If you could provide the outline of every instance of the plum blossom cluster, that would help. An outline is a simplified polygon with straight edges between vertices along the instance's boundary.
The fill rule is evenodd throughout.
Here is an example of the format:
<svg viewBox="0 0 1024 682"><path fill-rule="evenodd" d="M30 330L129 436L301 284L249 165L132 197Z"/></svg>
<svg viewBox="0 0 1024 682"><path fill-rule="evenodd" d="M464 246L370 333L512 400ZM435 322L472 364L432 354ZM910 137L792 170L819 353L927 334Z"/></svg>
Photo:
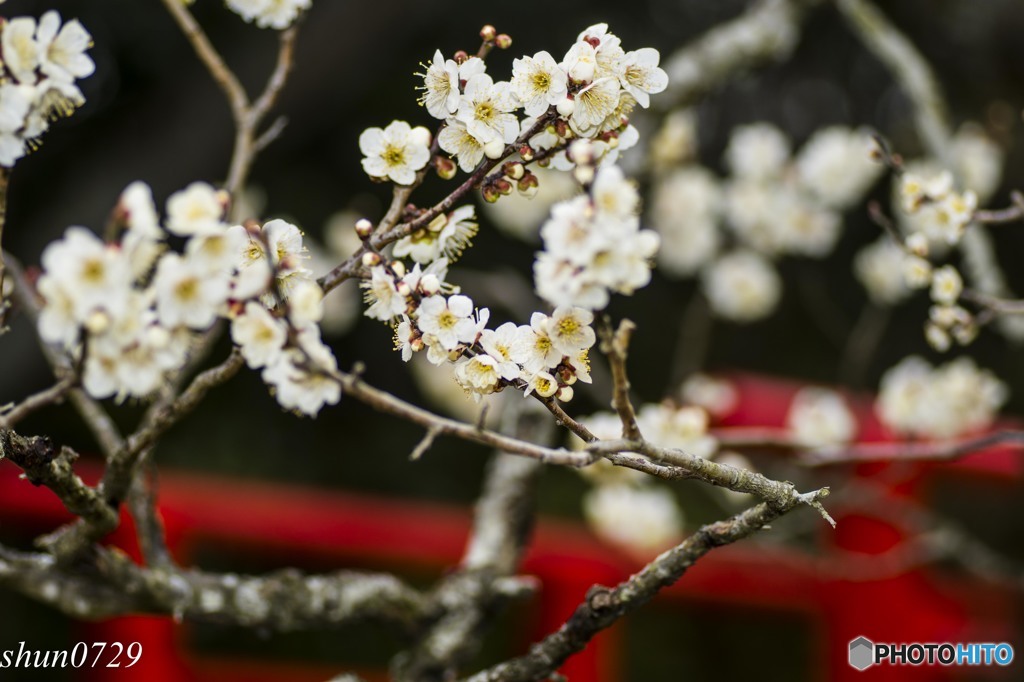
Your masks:
<svg viewBox="0 0 1024 682"><path fill-rule="evenodd" d="M292 25L303 11L308 10L311 6L313 0L226 0L227 7L250 23L255 22L258 27L282 30Z"/></svg>
<svg viewBox="0 0 1024 682"><path fill-rule="evenodd" d="M857 433L857 419L842 396L834 390L816 387L806 387L798 391L790 405L787 417L787 426L795 442L808 447L818 447L844 444L853 440Z"/></svg>
<svg viewBox="0 0 1024 682"><path fill-rule="evenodd" d="M933 304L925 328L925 338L938 351L947 351L953 344L968 345L977 336L978 326L972 314L957 303L964 288L963 278L956 266L949 264L936 267L933 261L941 258L960 242L972 221L977 208L991 197L1001 177L1002 154L998 146L975 126L967 125L958 132L951 147L951 157L966 189L959 191L954 188L954 175L933 161L919 160L906 163L903 172L895 175L894 193L895 214L901 231L898 241L886 234L863 250L856 256L855 271L875 302L885 305L896 304L908 298L914 290L927 289Z"/></svg>
<svg viewBox="0 0 1024 682"><path fill-rule="evenodd" d="M534 276L537 293L553 306L577 306L593 310L605 308L612 292L630 295L650 281L650 266L659 244L658 236L653 230L640 230L639 194L617 165L602 165L596 172L580 158L586 156L593 160L591 143L581 140L573 143L570 153L580 165L576 169L577 177L586 180L587 193L556 204L540 232L544 247L534 264Z"/></svg>
<svg viewBox="0 0 1024 682"><path fill-rule="evenodd" d="M919 438L946 439L985 429L993 422L998 411L1008 398L1008 388L988 371L979 369L969 357L962 357L938 367L933 367L923 358L910 356L886 372L882 379L875 409L880 419L894 431Z"/></svg>
<svg viewBox="0 0 1024 682"><path fill-rule="evenodd" d="M91 36L77 19L62 23L58 11L48 11L37 21L31 17L18 17L4 21L0 27L0 47L3 57L0 73L0 166L11 167L31 149L48 129L51 121L70 115L86 101L75 82L94 73L95 65L86 52L92 45Z"/></svg>
<svg viewBox="0 0 1024 682"><path fill-rule="evenodd" d="M842 229L842 212L856 204L874 184L881 171L867 156L869 138L864 132L838 126L818 130L794 156L789 138L776 127L764 122L735 128L725 153L725 162L732 175L723 181L695 162L668 170L664 161L656 166L659 171L649 218L663 239L658 261L665 272L678 277L699 276L710 305L719 316L738 322L751 322L771 314L781 296L781 281L771 261L787 254L821 259L832 252ZM693 150L695 118L681 115L667 123L673 130L659 132L658 137L668 137L685 150ZM690 153L677 155L680 160L689 159Z"/></svg>
<svg viewBox="0 0 1024 682"><path fill-rule="evenodd" d="M506 322L493 329L487 327L490 317L489 309L477 309L472 300L447 281L448 258L441 256L424 267L418 262L408 269L400 259L372 265L369 278L363 282L368 306L366 316L394 324L396 347L407 362L415 352L424 351L428 360L435 365L452 363L456 381L475 398L499 391L510 385L545 398L556 396L565 402L573 397L572 385L578 380L590 383L588 352L595 342L596 335L592 327L593 315L589 310L567 306L556 308L550 316L536 311L527 326ZM458 209L448 218L454 220Z"/></svg>
<svg viewBox="0 0 1024 682"><path fill-rule="evenodd" d="M485 60L460 53L448 60L438 50L424 71L421 100L430 115L445 122L437 140L441 149L453 155L462 171L471 172L485 156L494 160L503 156L507 146L521 142L519 151L524 160L554 150L554 165L569 168L572 164L562 149L568 139L581 137L596 140L599 156L614 160L618 149L634 145L638 137L627 118L637 104L647 108L651 94L662 92L667 86L667 75L659 66L659 51L649 47L627 52L606 24L596 24L582 31L559 63L547 50L515 59L510 81L496 81L487 73ZM508 36L493 36L493 27L485 27L482 36L494 40L499 47L512 44ZM536 129L542 116L545 124L538 133L525 136Z"/></svg>
<svg viewBox="0 0 1024 682"><path fill-rule="evenodd" d="M427 129L396 120L384 128L367 128L359 138L363 168L373 179L413 186L430 162L445 179L455 175L455 163L432 154L432 144L453 155L462 171L473 171L484 158L499 160L517 153L519 159L507 161L498 173L480 183L483 196L490 203L511 192L513 181L525 196L535 196L539 182L528 167L533 161L569 168L588 193L556 207L542 232L546 244L534 267L538 292L552 307L552 313L535 312L527 325L508 322L489 329L490 310L480 309L448 279L448 267L460 257L478 231L474 207L464 206L442 212L396 241L388 254L369 246L376 227L366 219L356 222L355 231L364 241L364 290L368 316L391 324L395 331L395 344L406 361L421 350L434 365L452 364L457 383L476 399L511 386L543 398L572 399L575 381L590 382L588 353L595 341L592 311L605 307L611 292L629 293L650 281L649 261L658 246L655 233L639 229L637 192L613 163L627 136L629 113L637 103L647 107L650 94L664 90L667 77L658 67L658 52L649 48L626 53L604 24L587 28L559 64L546 52L515 60L510 82L494 82L483 59L460 53L446 60L439 50L425 70L420 101L429 114L444 121L435 142ZM481 33L487 47L508 47L512 40L488 26ZM418 210L408 206L407 214L415 219Z"/></svg>
<svg viewBox="0 0 1024 682"><path fill-rule="evenodd" d="M38 324L43 340L58 345L82 363L82 386L95 398L145 398L159 390L168 374L184 366L199 335L221 318L231 319L232 337L248 365L260 370L282 406L314 415L323 404L337 402L341 390L319 370L336 368L332 353L320 340L321 293L304 264L306 257L299 229L282 220L231 226L224 221L228 205L227 194L199 181L169 197L164 221L159 218L149 186L137 181L123 191L115 213L120 233L118 241L107 244L87 228L73 227L44 250L38 290L44 301ZM181 253L170 247L171 237L185 241ZM278 317L286 310L288 323Z"/></svg>

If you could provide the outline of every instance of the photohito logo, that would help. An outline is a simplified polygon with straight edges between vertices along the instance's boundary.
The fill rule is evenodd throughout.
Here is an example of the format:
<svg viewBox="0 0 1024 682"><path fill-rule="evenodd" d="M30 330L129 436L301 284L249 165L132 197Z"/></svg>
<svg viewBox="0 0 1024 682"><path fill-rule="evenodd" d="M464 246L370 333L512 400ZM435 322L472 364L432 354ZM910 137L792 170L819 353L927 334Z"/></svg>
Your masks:
<svg viewBox="0 0 1024 682"><path fill-rule="evenodd" d="M862 636L850 642L849 649L849 664L858 670L864 670L873 664L873 654L874 644L869 640Z"/></svg>
<svg viewBox="0 0 1024 682"><path fill-rule="evenodd" d="M947 666L1008 666L1014 659L1014 650L1011 644L1004 643L875 643L860 635L849 643L849 666L862 671L873 665L932 665L937 664Z"/></svg>

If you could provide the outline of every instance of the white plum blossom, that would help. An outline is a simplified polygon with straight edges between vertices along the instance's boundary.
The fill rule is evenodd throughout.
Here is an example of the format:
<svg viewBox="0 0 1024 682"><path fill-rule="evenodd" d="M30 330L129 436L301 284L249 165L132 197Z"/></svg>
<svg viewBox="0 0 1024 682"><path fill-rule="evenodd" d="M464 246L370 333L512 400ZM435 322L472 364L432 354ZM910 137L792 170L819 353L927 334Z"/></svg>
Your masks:
<svg viewBox="0 0 1024 682"><path fill-rule="evenodd" d="M642 48L625 54L615 68L620 72L619 77L622 86L644 109L649 106L650 95L659 93L664 91L668 84L668 77L665 71L659 67L660 53L655 48Z"/></svg>
<svg viewBox="0 0 1024 682"><path fill-rule="evenodd" d="M412 184L418 171L426 165L430 159L429 145L430 135L426 128L421 127L413 128L405 121L394 121L385 128L367 128L359 137L359 147L365 158L361 161L364 171L373 178L388 179L400 185Z"/></svg>
<svg viewBox="0 0 1024 682"><path fill-rule="evenodd" d="M935 270L932 276L930 295L933 301L940 304L951 305L957 301L963 289L963 281L957 269L949 264Z"/></svg>
<svg viewBox="0 0 1024 682"><path fill-rule="evenodd" d="M312 0L226 0L227 6L247 22L255 22L258 27L282 30L294 23L301 11L310 9Z"/></svg>
<svg viewBox="0 0 1024 682"><path fill-rule="evenodd" d="M540 51L532 57L527 56L513 61L513 75L510 82L512 90L521 103L527 116L539 116L552 105L556 105L565 100L567 93L567 75L547 51Z"/></svg>
<svg viewBox="0 0 1024 682"><path fill-rule="evenodd" d="M601 538L632 553L638 558L645 558L662 551L676 543L682 536L682 513L670 491L663 487L610 484L597 486L588 493L583 502L584 515L590 525Z"/></svg>
<svg viewBox="0 0 1024 682"><path fill-rule="evenodd" d="M363 280L364 290L366 301L370 304L364 314L368 317L384 321L388 321L405 312L407 307L406 297L398 293L396 281L383 265L378 265L371 268L371 276L369 280Z"/></svg>
<svg viewBox="0 0 1024 682"><path fill-rule="evenodd" d="M37 29L36 20L30 17L16 17L5 22L0 37L5 67L19 83L33 85L37 82L36 71L39 67L42 55L42 50L35 36Z"/></svg>
<svg viewBox="0 0 1024 682"><path fill-rule="evenodd" d="M274 363L266 366L261 373L264 381L273 387L275 398L282 407L312 416L316 415L324 405L335 404L341 399L341 385L326 372L336 371L337 367L336 359L328 347L317 340L304 343L301 351L296 348L290 348L279 355Z"/></svg>
<svg viewBox="0 0 1024 682"><path fill-rule="evenodd" d="M96 67L84 51L91 46L91 37L78 21L71 21L61 26L60 16L55 10L45 13L38 24L32 17L16 17L5 20L0 30L0 47L4 59L0 67L0 166L11 167L30 150L37 146L36 140L46 131L53 120L71 115L85 100L75 81L92 74Z"/></svg>
<svg viewBox="0 0 1024 682"><path fill-rule="evenodd" d="M191 261L169 253L159 261L154 279L158 317L161 324L169 328L184 325L196 330L206 329L214 322L229 294L229 282L227 277L211 275Z"/></svg>
<svg viewBox="0 0 1024 682"><path fill-rule="evenodd" d="M988 427L1009 395L1006 386L988 371L980 370L970 358L962 357L935 369L919 356L910 356L895 366L883 376L875 408L881 420L890 428L898 432L920 437L942 439L953 438Z"/></svg>
<svg viewBox="0 0 1024 682"><path fill-rule="evenodd" d="M508 82L494 82L490 75L479 72L467 81L456 118L465 124L469 133L484 147L493 142L503 145L510 144L516 140L519 132L519 123L513 111L518 107L518 101Z"/></svg>
<svg viewBox="0 0 1024 682"><path fill-rule="evenodd" d="M930 285L932 280L933 269L931 264L927 259L911 254L903 254L902 269L903 279L906 286L912 289L919 289L924 288Z"/></svg>
<svg viewBox="0 0 1024 682"><path fill-rule="evenodd" d="M739 402L739 396L736 387L728 380L716 378L705 374L697 373L688 378L684 383L680 392L682 398L686 403L702 407L709 415L719 418L727 416L733 412Z"/></svg>
<svg viewBox="0 0 1024 682"><path fill-rule="evenodd" d="M244 312L233 320L231 326L231 338L238 346L249 367L256 369L274 363L284 348L287 337L287 326L281 320L274 318L262 304L251 301L246 304Z"/></svg>
<svg viewBox="0 0 1024 682"><path fill-rule="evenodd" d="M911 291L904 282L903 269L904 251L887 235L882 235L878 240L863 248L854 258L854 272L874 302L885 305L892 305L903 301L910 295Z"/></svg>
<svg viewBox="0 0 1024 682"><path fill-rule="evenodd" d="M495 391L502 376L498 367L498 361L485 353L468 358L462 358L454 365L454 376L457 382L476 399Z"/></svg>
<svg viewBox="0 0 1024 682"><path fill-rule="evenodd" d="M513 357L528 373L534 373L555 367L561 360L563 355L555 346L550 334L549 318L542 313L536 312L531 316L530 325L521 325L518 329L518 337L513 347Z"/></svg>
<svg viewBox="0 0 1024 682"><path fill-rule="evenodd" d="M446 126L438 133L438 144L441 149L457 157L459 168L466 172L472 172L484 157L484 145L470 133L465 123L457 119L449 119Z"/></svg>
<svg viewBox="0 0 1024 682"><path fill-rule="evenodd" d="M735 128L732 133L725 155L725 161L734 176L746 180L763 181L780 176L790 156L790 142L784 133L775 126L767 123L756 123Z"/></svg>
<svg viewBox="0 0 1024 682"><path fill-rule="evenodd" d="M722 195L714 176L703 168L691 167L677 170L660 181L655 187L651 207L650 220L660 235L661 245L658 254L658 262L662 270L676 276L690 276L711 260L719 249L722 239L718 225L722 203Z"/></svg>
<svg viewBox="0 0 1024 682"><path fill-rule="evenodd" d="M573 356L584 350L593 346L596 340L595 332L590 325L593 321L593 315L590 311L577 307L561 306L556 308L546 322L549 335L552 344L556 350L565 356Z"/></svg>
<svg viewBox="0 0 1024 682"><path fill-rule="evenodd" d="M638 426L646 439L660 447L678 449L699 457L708 458L718 450L718 440L708 432L709 422L708 413L703 408L696 406L687 406L681 407L667 403L643 405L639 410L637 417Z"/></svg>
<svg viewBox="0 0 1024 682"><path fill-rule="evenodd" d="M129 265L117 250L106 245L88 229L81 227L70 227L65 233L63 239L48 245L41 256L42 264L48 276L54 278L55 282L73 301L76 319L83 324L91 312L101 308L113 316L120 315L126 304L126 294L129 288L131 276Z"/></svg>
<svg viewBox="0 0 1024 682"><path fill-rule="evenodd" d="M804 387L794 396L787 415L787 425L795 441L805 446L816 447L845 444L853 440L857 432L857 420L841 395L833 390L815 387Z"/></svg>
<svg viewBox="0 0 1024 682"><path fill-rule="evenodd" d="M507 322L492 330L486 329L482 331L480 338L480 344L483 350L496 361L495 369L502 378L509 381L519 378L521 371L519 364L514 360L515 349L519 335L518 327L512 322Z"/></svg>
<svg viewBox="0 0 1024 682"><path fill-rule="evenodd" d="M392 254L397 257L408 257L418 263L431 263L444 256L450 262L456 261L470 244L478 229L474 207L470 204L458 208L449 214L442 213L425 226L396 242Z"/></svg>
<svg viewBox="0 0 1024 682"><path fill-rule="evenodd" d="M883 166L872 161L868 153L871 139L865 132L852 130L838 125L819 130L805 143L797 157L795 165L800 186L825 207L841 210L845 210L856 204L868 191L884 170Z"/></svg>
<svg viewBox="0 0 1024 682"><path fill-rule="evenodd" d="M702 278L703 290L713 311L720 316L735 322L752 322L763 318L771 313L778 303L781 293L781 282L778 274L769 262L755 252L739 250L725 255L704 271Z"/></svg>
<svg viewBox="0 0 1024 682"><path fill-rule="evenodd" d="M455 113L459 106L460 98L459 67L454 60L444 58L440 50L436 50L433 58L423 74L424 83L420 87L423 92L418 102L427 108L429 115L442 120Z"/></svg>
<svg viewBox="0 0 1024 682"><path fill-rule="evenodd" d="M606 77L595 80L576 93L571 121L574 129L585 135L594 131L614 112L619 104L621 92L618 82L613 77Z"/></svg>
<svg viewBox="0 0 1024 682"><path fill-rule="evenodd" d="M424 299L420 304L417 322L421 331L434 337L443 348L452 351L462 342L472 341L476 333L476 324L472 318L474 307L471 298L461 295L454 295L447 298L437 295Z"/></svg>
<svg viewBox="0 0 1024 682"><path fill-rule="evenodd" d="M78 20L71 20L61 25L61 19L58 12L52 10L45 13L40 19L36 35L40 53L40 69L42 73L54 79L70 83L77 79L88 77L95 71L95 64L85 52L92 44L91 36Z"/></svg>
<svg viewBox="0 0 1024 682"><path fill-rule="evenodd" d="M205 182L194 182L184 189L172 194L167 201L166 211L167 215L167 229L174 234L186 236L222 230L227 197Z"/></svg>
<svg viewBox="0 0 1024 682"><path fill-rule="evenodd" d="M550 220L540 229L545 248L535 263L534 276L538 294L554 306L576 306L593 310L603 308L607 303L610 290L628 295L650 281L650 261L657 250L659 242L656 232L640 229L639 217L634 214L636 199L635 190L616 166L603 166L598 169L592 188L597 190L593 197L583 196L555 205Z"/></svg>
<svg viewBox="0 0 1024 682"><path fill-rule="evenodd" d="M984 203L990 199L998 187L1002 174L1004 154L1000 146L984 133L984 129L976 124L964 124L957 132L952 141L951 153L958 169L958 175L962 178L965 187L976 193L979 203Z"/></svg>

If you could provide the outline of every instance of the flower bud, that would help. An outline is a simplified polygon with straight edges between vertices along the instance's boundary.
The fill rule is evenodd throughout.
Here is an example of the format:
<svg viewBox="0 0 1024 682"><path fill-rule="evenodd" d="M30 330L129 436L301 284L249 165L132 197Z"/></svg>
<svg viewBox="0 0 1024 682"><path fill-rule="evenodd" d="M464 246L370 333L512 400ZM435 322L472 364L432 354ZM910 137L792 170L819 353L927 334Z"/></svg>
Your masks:
<svg viewBox="0 0 1024 682"><path fill-rule="evenodd" d="M507 180L503 178L498 178L494 183L495 188L503 195L509 195L513 191L513 187L512 183Z"/></svg>
<svg viewBox="0 0 1024 682"><path fill-rule="evenodd" d="M525 194L530 193L535 193L539 185L539 180L536 175L528 172L517 182L517 188L520 192Z"/></svg>
<svg viewBox="0 0 1024 682"><path fill-rule="evenodd" d="M567 402L571 401L574 395L574 391L571 386L566 385L561 387L558 391L556 397L559 401L563 402Z"/></svg>
<svg viewBox="0 0 1024 682"><path fill-rule="evenodd" d="M557 103L556 108L559 115L565 118L567 118L573 114L575 108L575 104L573 99L567 97Z"/></svg>
<svg viewBox="0 0 1024 682"><path fill-rule="evenodd" d="M574 171L574 176L581 185L588 185L593 182L595 175L594 167L587 165L584 166L577 166Z"/></svg>
<svg viewBox="0 0 1024 682"><path fill-rule="evenodd" d="M519 154L523 161L526 162L533 160L534 156L534 152L531 147L527 145L523 145L519 150Z"/></svg>
<svg viewBox="0 0 1024 682"><path fill-rule="evenodd" d="M468 60L469 56L467 52L463 50L458 50L453 54L453 59L457 64L461 64Z"/></svg>
<svg viewBox="0 0 1024 682"><path fill-rule="evenodd" d="M221 189L216 192L216 198L222 209L222 216L226 215L231 205L231 196L226 190Z"/></svg>
<svg viewBox="0 0 1024 682"><path fill-rule="evenodd" d="M390 264L391 269L394 274L399 277L403 277L406 273L406 269L405 265L402 261L398 260L393 260Z"/></svg>
<svg viewBox="0 0 1024 682"><path fill-rule="evenodd" d="M408 284L404 281L398 281L396 284L396 292L405 299L410 296L412 292Z"/></svg>
<svg viewBox="0 0 1024 682"><path fill-rule="evenodd" d="M507 163L504 168L504 172L507 177L513 180L519 180L524 177L525 169L522 163L515 162L517 163Z"/></svg>
<svg viewBox="0 0 1024 682"><path fill-rule="evenodd" d="M489 24L482 27L480 31L480 36L483 41L488 42L492 42L496 40L497 34L495 27Z"/></svg>
<svg viewBox="0 0 1024 682"><path fill-rule="evenodd" d="M89 314L84 321L84 325L86 329L90 334L97 335L104 333L109 328L111 320L109 316L105 311L97 310Z"/></svg>
<svg viewBox="0 0 1024 682"><path fill-rule="evenodd" d="M410 341L410 347L414 352L418 352L422 350L424 346L424 343L421 337L417 337Z"/></svg>
<svg viewBox="0 0 1024 682"><path fill-rule="evenodd" d="M495 203L500 198L501 194L493 185L489 184L481 188L481 193L484 200L488 203Z"/></svg>
<svg viewBox="0 0 1024 682"><path fill-rule="evenodd" d="M929 251L928 239L923 232L916 232L911 234L906 238L905 243L906 248L912 253L922 258L927 258Z"/></svg>
<svg viewBox="0 0 1024 682"><path fill-rule="evenodd" d="M374 230L373 224L367 218L360 218L355 224L355 231L358 237L362 240L368 239L372 234Z"/></svg>
<svg viewBox="0 0 1024 682"><path fill-rule="evenodd" d="M584 138L573 142L569 147L568 154L570 159L579 166L588 165L594 164L594 151L592 143Z"/></svg>
<svg viewBox="0 0 1024 682"><path fill-rule="evenodd" d="M372 252L367 252L362 255L361 261L364 267L372 267L380 264L381 260L380 256L376 253Z"/></svg>
<svg viewBox="0 0 1024 682"><path fill-rule="evenodd" d="M436 275L432 273L424 274L420 281L420 289L424 295L429 296L436 294L440 289L440 280Z"/></svg>
<svg viewBox="0 0 1024 682"><path fill-rule="evenodd" d="M451 159L441 156L434 156L434 165L438 176L443 179L446 180L452 179L457 173L457 166Z"/></svg>
<svg viewBox="0 0 1024 682"><path fill-rule="evenodd" d="M495 44L498 48L503 50L511 47L512 43L512 38L507 34L498 34L495 39Z"/></svg>
<svg viewBox="0 0 1024 682"><path fill-rule="evenodd" d="M483 150L485 155L490 159L499 159L503 155L505 148L504 142L499 138L494 138L485 145Z"/></svg>

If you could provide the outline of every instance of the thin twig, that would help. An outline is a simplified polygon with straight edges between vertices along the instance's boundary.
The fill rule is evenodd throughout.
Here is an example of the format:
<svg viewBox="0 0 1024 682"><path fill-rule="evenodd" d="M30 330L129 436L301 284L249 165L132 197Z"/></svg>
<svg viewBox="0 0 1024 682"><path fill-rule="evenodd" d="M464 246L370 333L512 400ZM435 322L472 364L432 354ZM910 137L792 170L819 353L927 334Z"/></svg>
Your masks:
<svg viewBox="0 0 1024 682"><path fill-rule="evenodd" d="M628 319L623 319L620 323L618 329L613 332L609 318L605 317L601 322L599 329L601 336L601 351L608 357L613 380L613 396L611 404L618 415L622 424L622 438L628 440L638 440L642 437L636 418L636 414L629 396L631 386L626 368L629 342L636 325Z"/></svg>
<svg viewBox="0 0 1024 682"><path fill-rule="evenodd" d="M74 385L74 380L70 378L64 378L52 386L31 395L4 412L0 412L0 429L9 429L33 412L44 407L61 402Z"/></svg>

